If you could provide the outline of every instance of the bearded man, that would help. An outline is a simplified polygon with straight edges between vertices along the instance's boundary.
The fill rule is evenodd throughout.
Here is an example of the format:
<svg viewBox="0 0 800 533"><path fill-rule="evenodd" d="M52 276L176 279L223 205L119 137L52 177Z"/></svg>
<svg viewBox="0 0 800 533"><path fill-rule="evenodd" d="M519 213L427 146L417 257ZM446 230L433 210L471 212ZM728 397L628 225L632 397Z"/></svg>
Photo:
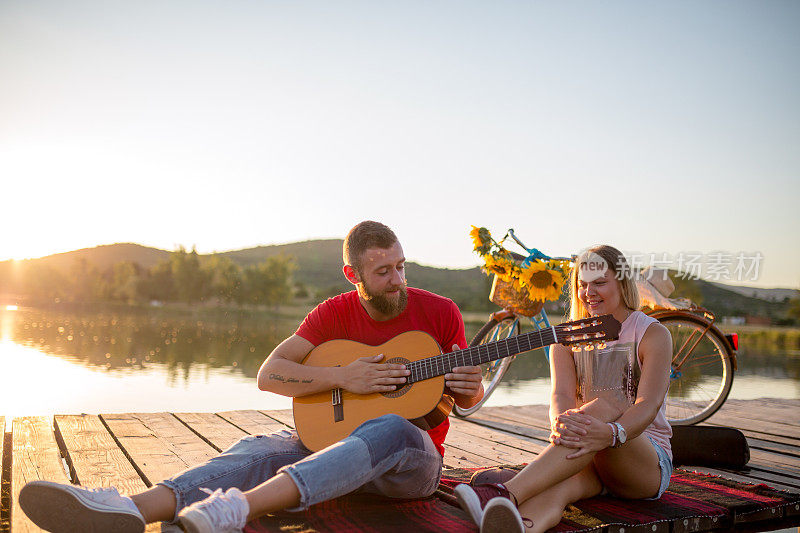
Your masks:
<svg viewBox="0 0 800 533"><path fill-rule="evenodd" d="M189 532L221 532L242 528L249 519L281 510L298 511L317 503L358 490L399 498L417 498L431 495L438 486L449 419L426 432L400 416L388 414L363 423L346 438L313 454L302 444L294 431L285 430L265 436L247 436L218 456L130 497L121 495L113 488L92 490L44 481L29 482L20 493L20 506L33 522L50 531L112 531L142 533L147 522L178 521ZM420 289L406 288L404 252L396 236L385 224L365 220L350 231L343 245L344 275L357 289L324 301L308 314L295 333L275 348L258 371L258 388L294 398L337 389L363 394L395 391L411 372L404 365L381 362L383 355L364 357L342 367L319 367L300 364L313 349L328 340L347 339L376 347L402 333L417 330L430 334L445 351L466 348L463 321L453 301ZM460 407L471 407L483 397L480 368L472 366L458 367L445 375L445 391Z"/></svg>

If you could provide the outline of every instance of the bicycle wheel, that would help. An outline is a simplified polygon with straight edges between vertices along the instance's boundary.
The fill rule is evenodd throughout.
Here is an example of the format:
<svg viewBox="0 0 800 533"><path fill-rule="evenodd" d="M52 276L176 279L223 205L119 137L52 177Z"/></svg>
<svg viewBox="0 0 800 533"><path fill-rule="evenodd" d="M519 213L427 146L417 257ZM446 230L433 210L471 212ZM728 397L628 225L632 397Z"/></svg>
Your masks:
<svg viewBox="0 0 800 533"><path fill-rule="evenodd" d="M486 401L499 383L514 358L511 356L481 365L483 376L484 396L476 405L465 409L455 405L454 412L457 416L465 417L477 411ZM479 330L470 343L470 347L476 346L512 337L518 335L520 331L519 319L513 316L498 321L492 318Z"/></svg>
<svg viewBox="0 0 800 533"><path fill-rule="evenodd" d="M701 318L683 315L677 316L666 315L657 318L671 332L673 345L673 356L669 390L666 399L666 417L672 425L691 425L705 420L716 412L726 400L731 390L734 375L732 361L732 354L726 341L718 329Z"/></svg>

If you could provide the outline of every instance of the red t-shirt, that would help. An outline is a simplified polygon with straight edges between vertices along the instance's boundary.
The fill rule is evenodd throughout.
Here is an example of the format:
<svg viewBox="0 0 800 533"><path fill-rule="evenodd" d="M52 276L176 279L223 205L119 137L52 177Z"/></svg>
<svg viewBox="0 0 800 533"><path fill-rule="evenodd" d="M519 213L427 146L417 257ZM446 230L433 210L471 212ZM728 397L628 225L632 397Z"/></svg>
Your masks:
<svg viewBox="0 0 800 533"><path fill-rule="evenodd" d="M418 330L430 334L438 343L444 354L450 352L454 343L463 349L467 347L463 321L456 304L449 299L424 290L408 287L408 306L399 316L387 321L376 321L371 318L361 304L356 290L329 299L320 304L308 314L295 333L304 338L316 346L324 342L335 339L346 339L374 346L382 344L404 332ZM446 418L440 425L428 431L433 443L442 455L444 455L443 443L449 428L449 419Z"/></svg>

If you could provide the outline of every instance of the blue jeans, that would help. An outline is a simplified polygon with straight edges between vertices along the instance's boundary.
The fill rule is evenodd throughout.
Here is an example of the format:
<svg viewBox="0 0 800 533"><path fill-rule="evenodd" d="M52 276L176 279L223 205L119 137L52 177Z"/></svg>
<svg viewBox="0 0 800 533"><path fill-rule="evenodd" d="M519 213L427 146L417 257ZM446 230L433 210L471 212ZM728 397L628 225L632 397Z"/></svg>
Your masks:
<svg viewBox="0 0 800 533"><path fill-rule="evenodd" d="M361 425L348 437L314 454L302 445L295 431L284 430L267 435L247 436L217 456L200 465L186 470L160 483L173 490L177 501L176 514L184 507L207 497L200 487L211 489L236 487L244 491L251 489L279 473L288 474L300 490L300 505L289 511L301 511L312 505L358 490L376 493L395 498L414 498L430 496L436 489L441 475L442 459L427 433L398 415L385 415Z"/></svg>

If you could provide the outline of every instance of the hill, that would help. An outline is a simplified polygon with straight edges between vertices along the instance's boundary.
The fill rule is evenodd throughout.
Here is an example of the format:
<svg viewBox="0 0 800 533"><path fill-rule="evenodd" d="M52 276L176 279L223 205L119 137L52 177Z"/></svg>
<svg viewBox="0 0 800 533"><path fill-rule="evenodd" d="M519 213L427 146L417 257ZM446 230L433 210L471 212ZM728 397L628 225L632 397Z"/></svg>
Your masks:
<svg viewBox="0 0 800 533"><path fill-rule="evenodd" d="M341 274L341 259L342 239L326 239L257 247L200 256L201 261L207 261L215 255L226 257L243 267L259 264L271 256L282 254L294 257L297 265L294 278L319 299L352 288ZM733 287L701 280L675 279L676 289L674 297L687 297L712 310L719 316L740 316L753 315L779 320L786 316L788 305L786 301L774 301L749 295L774 295L778 292L762 293L759 288ZM487 299L491 280L476 267L468 269L447 269L431 267L409 262L407 266L407 276L410 285L451 297L463 310L476 311L490 310L492 306ZM169 258L170 252L131 243L121 243L78 250L22 261L23 266L52 268L68 276L76 262L85 261L103 271L120 262L132 262L148 269ZM0 286L11 279L16 268L13 261L0 262ZM793 293L788 289L774 289L782 291L781 295Z"/></svg>
<svg viewBox="0 0 800 533"><path fill-rule="evenodd" d="M200 255L201 262L209 261L214 255L225 257L242 267L259 264L269 257L282 254L294 257L297 267L293 278L319 299L348 290L353 287L342 276L342 239L326 239L257 247L212 254ZM52 269L68 276L76 263L84 261L104 272L120 262L136 263L145 269L150 269L159 263L168 260L170 252L131 243L120 243L77 250L19 262L7 261L0 262L0 293L3 285L13 285L14 273L24 268ZM487 298L490 280L476 267L469 269L448 269L434 268L410 262L406 266L410 285L448 296L464 309L475 310L487 310L492 307Z"/></svg>
<svg viewBox="0 0 800 533"><path fill-rule="evenodd" d="M704 307L711 310L718 316L753 316L766 317L774 320L778 320L786 315L788 303L783 301L778 302L770 301L757 297L748 296L727 286L702 280L690 280L701 296L701 298L691 298ZM676 296L681 296L678 290Z"/></svg>
<svg viewBox="0 0 800 533"><path fill-rule="evenodd" d="M735 292L739 294L773 302L782 302L800 297L800 291L796 289L776 288L764 288L727 285L719 283L712 283L721 288Z"/></svg>
<svg viewBox="0 0 800 533"><path fill-rule="evenodd" d="M27 259L18 262L24 265L28 264L45 266L66 272L78 261L84 260L101 270L105 270L120 262L131 262L136 263L145 268L151 268L160 262L168 259L169 255L167 251L131 243L119 243L108 245L102 245L91 248L87 248L56 254L34 259ZM10 267L13 262L9 260L0 262L0 272Z"/></svg>
<svg viewBox="0 0 800 533"><path fill-rule="evenodd" d="M353 288L342 276L342 250L343 240L338 239L307 241L281 245L265 246L221 253L219 254L243 266L258 264L271 255L284 254L293 256L297 262L296 280L326 295L333 295ZM467 269L448 269L436 268L408 262L406 268L407 277L410 285L446 295L455 301L459 306L471 309L488 309L489 278L482 273L478 267Z"/></svg>

